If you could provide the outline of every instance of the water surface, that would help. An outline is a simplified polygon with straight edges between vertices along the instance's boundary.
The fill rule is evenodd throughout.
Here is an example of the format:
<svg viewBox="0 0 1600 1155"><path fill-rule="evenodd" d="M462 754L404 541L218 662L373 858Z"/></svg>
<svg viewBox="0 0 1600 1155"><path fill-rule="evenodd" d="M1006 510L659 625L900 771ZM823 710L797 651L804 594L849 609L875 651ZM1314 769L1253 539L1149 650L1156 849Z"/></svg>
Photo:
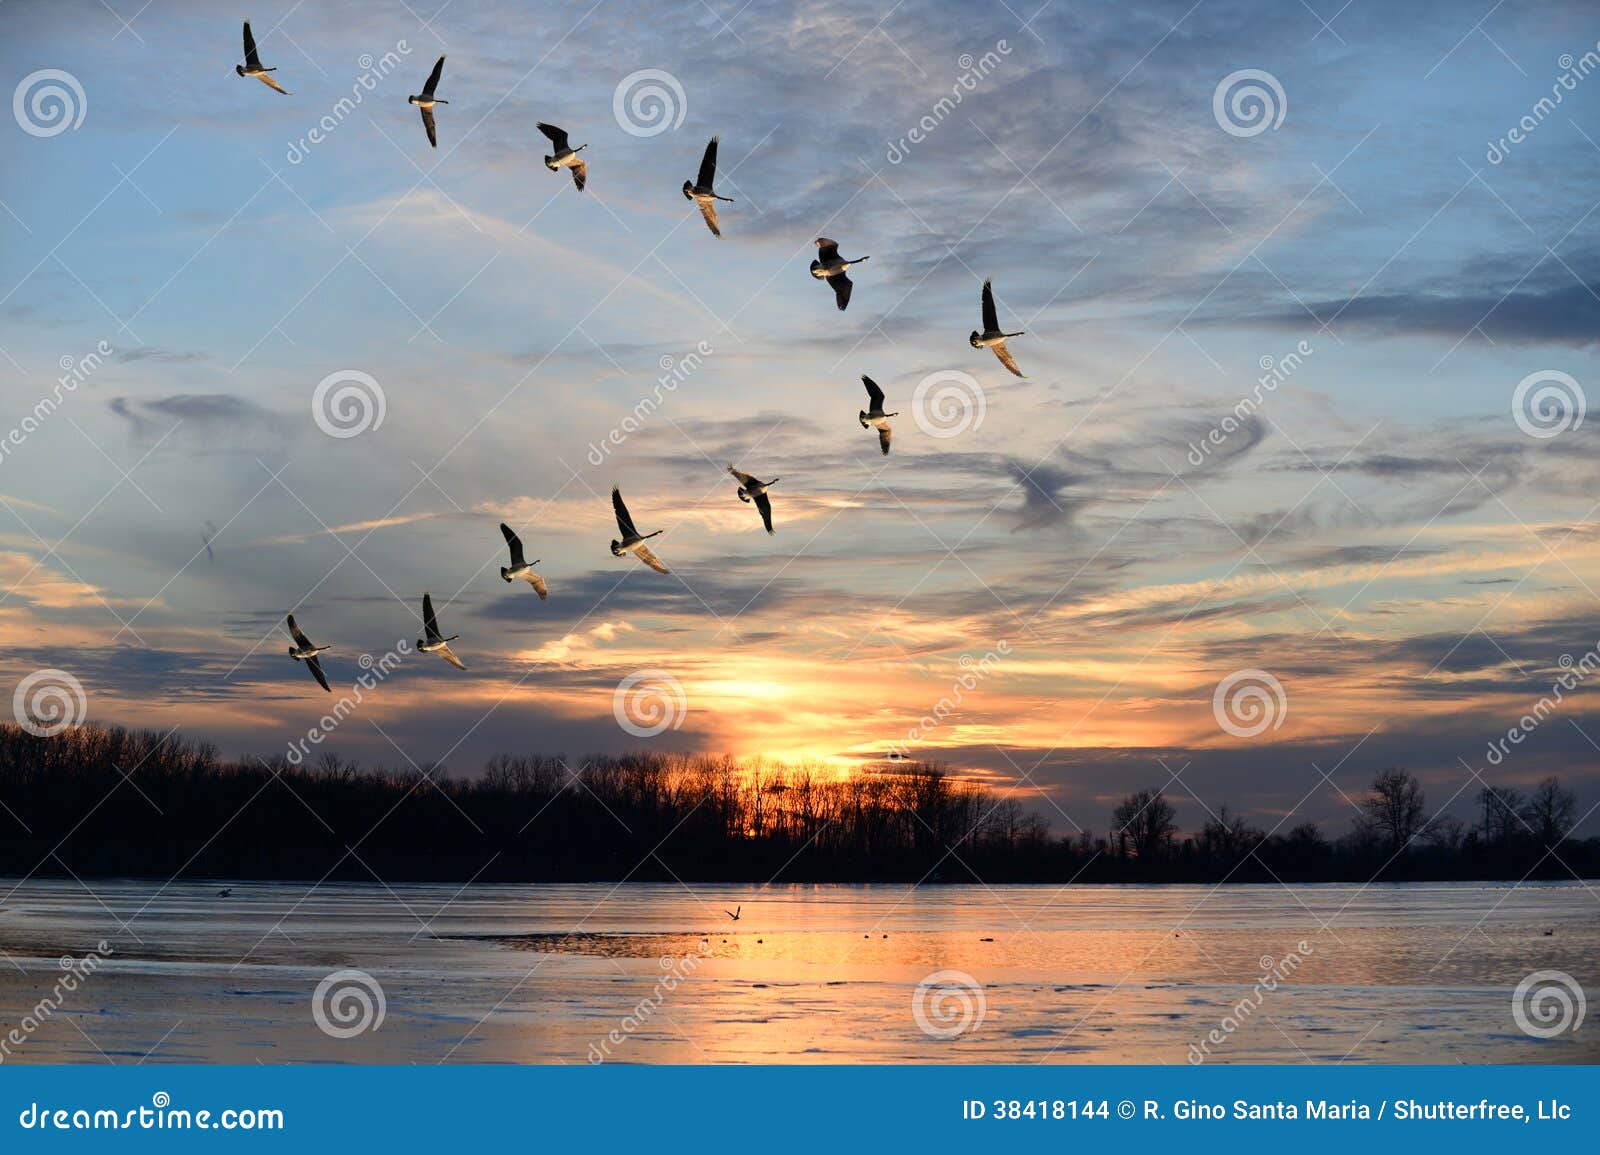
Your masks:
<svg viewBox="0 0 1600 1155"><path fill-rule="evenodd" d="M6 1057L7 1062L592 1062L1187 1062L1214 1029L1223 1040L1205 1045L1208 1062L1600 1062L1600 1022L1546 1040L1527 1035L1513 1018L1512 991L1532 971L1565 971L1587 990L1600 981L1600 886L1585 883L1172 886L699 886L628 884L494 886L33 880L0 885L0 1028L17 1027L58 984L61 960L109 944L110 956ZM332 971L365 971L382 991L383 1022L350 1037L332 1037L313 1019L314 991Z"/></svg>

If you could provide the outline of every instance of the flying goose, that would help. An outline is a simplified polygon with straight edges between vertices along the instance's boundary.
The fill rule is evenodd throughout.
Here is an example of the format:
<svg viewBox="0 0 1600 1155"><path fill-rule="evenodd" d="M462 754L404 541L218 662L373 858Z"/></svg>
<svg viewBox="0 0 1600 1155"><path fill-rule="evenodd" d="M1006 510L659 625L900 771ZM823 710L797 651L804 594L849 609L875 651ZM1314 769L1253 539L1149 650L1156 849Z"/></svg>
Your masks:
<svg viewBox="0 0 1600 1155"><path fill-rule="evenodd" d="M889 455L892 431L887 421L888 417L898 416L897 412L885 413L883 409L885 395L872 379L863 374L862 379L869 397L870 409L859 413L859 420L862 428L877 427L882 454Z"/></svg>
<svg viewBox="0 0 1600 1155"><path fill-rule="evenodd" d="M737 491L740 501L749 502L753 501L760 513L767 532L773 535L772 513L770 500L767 494L768 487L778 482L781 478L775 478L767 482L760 481L751 474L738 470L731 464L727 467L729 473L741 483Z"/></svg>
<svg viewBox="0 0 1600 1155"><path fill-rule="evenodd" d="M714 136L707 145L701 162L697 180L693 183L686 180L682 187L683 196L696 202L713 236L721 237L716 214L715 202L719 200L732 204L732 198L722 197L714 193L714 184L719 138Z"/></svg>
<svg viewBox="0 0 1600 1155"><path fill-rule="evenodd" d="M648 539L659 535L665 531L656 531L650 534L641 536L636 529L632 518L620 494L619 486L613 486L612 501L617 522L622 538L621 542L613 540L610 546L612 554L618 557L631 552L645 564L658 572L665 574L670 572L644 543Z"/></svg>
<svg viewBox="0 0 1600 1155"><path fill-rule="evenodd" d="M576 190L583 191L586 181L586 163L577 157L577 153L588 147L586 143L575 149L570 147L568 134L565 130L544 122L538 122L536 126L553 144L554 154L543 157L545 166L552 172L561 167L572 168Z"/></svg>
<svg viewBox="0 0 1600 1155"><path fill-rule="evenodd" d="M251 30L249 21L245 20L243 26L244 63L236 65L236 73L241 77L254 77L283 95L290 94L267 74L278 70L274 68L264 68L261 64L256 43Z"/></svg>
<svg viewBox="0 0 1600 1155"><path fill-rule="evenodd" d="M548 592L546 584L542 577L533 570L532 566L540 563L538 558L532 563L526 562L522 542L516 533L506 523L501 523L500 528L509 548L511 565L500 569L501 576L508 583L519 577L527 581L538 595L541 601L546 600Z"/></svg>
<svg viewBox="0 0 1600 1155"><path fill-rule="evenodd" d="M330 646L315 646L298 626L292 613L287 618L287 626L295 644L288 648L289 655L296 660L303 660L312 674L325 691L332 691L317 654L333 648Z"/></svg>
<svg viewBox="0 0 1600 1155"><path fill-rule="evenodd" d="M1018 377L1024 377L1004 342L1006 338L1023 335L1022 331L1010 333L1000 331L990 279L985 279L982 292L982 315L984 332L972 331L968 339L973 348L992 348L997 357L1008 370Z"/></svg>
<svg viewBox="0 0 1600 1155"><path fill-rule="evenodd" d="M729 916L731 920L736 921L740 920L742 909L742 905L739 905L734 912L724 912Z"/></svg>
<svg viewBox="0 0 1600 1155"><path fill-rule="evenodd" d="M448 104L448 101L437 99L434 94L440 80L445 57L441 55L434 67L420 95L408 95L408 103L419 107L422 120L431 146L437 148L436 128L433 111L434 104Z"/></svg>
<svg viewBox="0 0 1600 1155"><path fill-rule="evenodd" d="M450 649L448 643L457 639L461 635L453 635L447 638L441 636L432 602L430 593L425 592L423 600L423 612L425 631L425 639L418 639L416 644L419 651L426 653L437 653L445 660L459 669L466 670L465 666Z"/></svg>
<svg viewBox="0 0 1600 1155"><path fill-rule="evenodd" d="M810 272L814 278L831 280L839 310L845 310L850 300L853 285L847 275L847 270L850 266L867 261L869 256L846 261L839 256L837 242L826 238L817 238L815 242L818 248L818 259L810 263Z"/></svg>

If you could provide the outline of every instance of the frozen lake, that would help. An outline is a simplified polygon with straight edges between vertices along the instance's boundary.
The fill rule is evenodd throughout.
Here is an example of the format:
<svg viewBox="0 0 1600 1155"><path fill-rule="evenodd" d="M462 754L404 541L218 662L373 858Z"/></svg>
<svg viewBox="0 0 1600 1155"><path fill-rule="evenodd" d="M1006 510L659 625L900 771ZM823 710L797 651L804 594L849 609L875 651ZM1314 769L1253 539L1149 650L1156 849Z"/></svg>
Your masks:
<svg viewBox="0 0 1600 1155"><path fill-rule="evenodd" d="M1590 883L1290 886L696 886L629 884L470 886L16 880L0 882L0 1034L17 1029L5 1062L663 1062L1004 1062L1187 1063L1202 1043L1210 1062L1600 1062L1600 1022L1541 1040L1520 1028L1513 1013L1513 990L1532 972L1561 971L1592 992L1600 980L1600 887ZM103 940L110 950L71 990L61 991L62 963L82 959Z"/></svg>

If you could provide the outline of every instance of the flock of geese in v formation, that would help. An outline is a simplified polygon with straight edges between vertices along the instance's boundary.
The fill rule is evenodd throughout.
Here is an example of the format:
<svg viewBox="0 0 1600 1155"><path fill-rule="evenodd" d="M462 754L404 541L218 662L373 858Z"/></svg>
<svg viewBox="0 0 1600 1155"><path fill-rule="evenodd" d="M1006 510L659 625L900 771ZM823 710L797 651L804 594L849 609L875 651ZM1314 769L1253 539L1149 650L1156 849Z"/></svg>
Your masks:
<svg viewBox="0 0 1600 1155"><path fill-rule="evenodd" d="M695 181L684 181L681 193L697 205L711 234L721 238L716 203L733 201L714 192L719 138L712 137L705 149ZM839 311L847 309L854 287L847 270L870 258L841 258L836 240L816 238L817 258L810 263L810 275L831 285ZM613 509L621 538L610 543L611 552L618 557L631 553L652 570L665 574L670 572L645 542L665 531L640 534L617 486L612 489ZM991 349L1007 370L1019 377L1023 376L1005 342L1023 333L1001 331L990 281L985 281L982 291L982 329L970 332L970 346ZM572 146L566 130L540 120L536 127L550 142L553 152L542 159L548 170L570 169L578 192L586 187L588 165L577 155L589 145ZM522 541L507 523L500 526L509 551L510 564L499 571L508 584L520 578L528 582L542 602L549 594L544 580L525 559ZM876 429L882 454L889 454L893 431L888 421L899 412L885 412L885 394L870 377L862 376L870 407L857 414L861 427ZM738 482L737 495L741 501L754 504L768 533L774 533L772 507L768 491L779 479L764 481L729 464L728 472ZM423 595L424 638L416 640L419 652L434 653L459 669L467 669L448 644L460 635L443 636L429 593ZM434 106L449 103L436 95L446 58L440 55L420 93L408 96L408 103L418 107L430 146L438 147ZM286 622L294 643L288 650L291 657L304 663L324 690L332 691L318 655L332 647L313 644L290 613ZM283 95L291 95L270 75L278 69L263 67L249 21L243 23L244 58L235 70L240 77L255 78Z"/></svg>

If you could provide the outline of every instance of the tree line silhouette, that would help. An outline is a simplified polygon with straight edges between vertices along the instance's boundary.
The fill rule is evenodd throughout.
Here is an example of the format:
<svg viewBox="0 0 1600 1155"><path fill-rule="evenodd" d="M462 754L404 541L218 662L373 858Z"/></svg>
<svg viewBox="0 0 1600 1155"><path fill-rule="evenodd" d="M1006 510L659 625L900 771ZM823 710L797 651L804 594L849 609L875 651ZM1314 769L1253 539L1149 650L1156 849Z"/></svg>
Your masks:
<svg viewBox="0 0 1600 1155"><path fill-rule="evenodd" d="M1055 835L1046 819L1012 798L933 764L893 762L841 778L832 768L703 755L644 753L573 760L557 756L497 756L472 778L452 777L442 767L364 768L328 753L310 767L278 759L224 760L212 746L171 734L84 725L44 738L9 723L0 727L0 874L411 881L654 881L1231 882L1595 877L1600 871L1600 838L1573 839L1577 799L1553 777L1532 787L1484 786L1473 822L1431 814L1418 780L1401 768L1383 769L1351 804L1356 816L1349 832L1331 839L1313 822L1267 832L1222 805L1195 831L1180 832L1175 807L1160 788L1135 791L1115 806L1109 831Z"/></svg>

